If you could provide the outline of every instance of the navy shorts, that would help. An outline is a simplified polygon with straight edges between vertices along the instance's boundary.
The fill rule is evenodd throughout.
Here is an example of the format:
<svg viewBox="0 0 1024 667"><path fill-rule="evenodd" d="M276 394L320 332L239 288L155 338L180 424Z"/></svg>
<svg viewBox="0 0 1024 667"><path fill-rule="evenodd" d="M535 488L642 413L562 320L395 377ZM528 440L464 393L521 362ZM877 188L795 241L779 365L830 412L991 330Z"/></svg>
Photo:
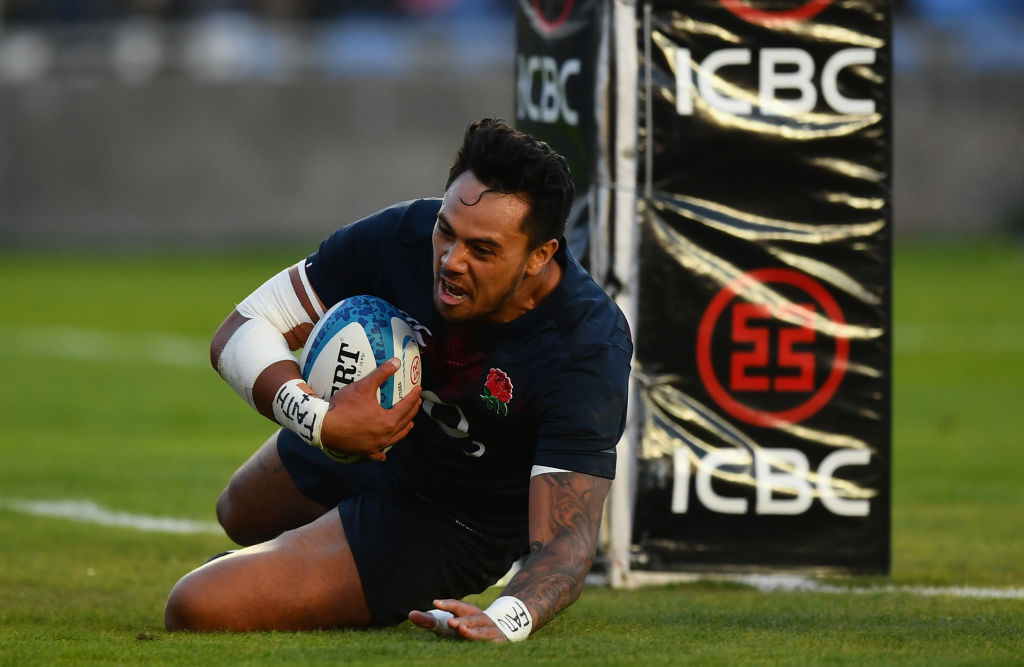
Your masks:
<svg viewBox="0 0 1024 667"><path fill-rule="evenodd" d="M391 477L386 463L368 461L354 464L338 464L288 430L282 430L278 440L278 452L293 481L303 494L325 506L336 505L360 576L373 625L394 625L407 619L409 611L432 609L434 599L462 597L485 590L505 574L519 555L498 549L485 535L446 515L438 505L401 488Z"/></svg>

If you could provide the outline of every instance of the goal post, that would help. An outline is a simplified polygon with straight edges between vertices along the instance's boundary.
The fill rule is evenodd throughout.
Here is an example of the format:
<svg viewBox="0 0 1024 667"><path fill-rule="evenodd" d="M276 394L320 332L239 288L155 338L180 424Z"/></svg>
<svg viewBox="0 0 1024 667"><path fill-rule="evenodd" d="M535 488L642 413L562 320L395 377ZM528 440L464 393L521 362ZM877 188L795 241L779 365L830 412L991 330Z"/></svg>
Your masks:
<svg viewBox="0 0 1024 667"><path fill-rule="evenodd" d="M566 153L580 186L568 241L629 318L636 345L627 430L619 446L617 474L606 510L601 563L611 585L627 586L666 575L729 570L888 573L890 565L891 391L891 18L888 1L805 0L520 0L517 11L516 124Z"/></svg>

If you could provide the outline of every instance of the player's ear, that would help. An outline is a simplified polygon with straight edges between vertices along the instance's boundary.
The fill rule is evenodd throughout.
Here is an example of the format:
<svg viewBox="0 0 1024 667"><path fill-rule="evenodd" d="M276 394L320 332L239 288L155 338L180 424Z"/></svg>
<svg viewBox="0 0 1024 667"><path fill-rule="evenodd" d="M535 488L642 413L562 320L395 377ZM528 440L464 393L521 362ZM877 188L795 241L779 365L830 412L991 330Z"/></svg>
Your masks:
<svg viewBox="0 0 1024 667"><path fill-rule="evenodd" d="M527 264L526 275L535 275L541 271L554 256L559 246L559 241L556 239L551 239L531 251Z"/></svg>

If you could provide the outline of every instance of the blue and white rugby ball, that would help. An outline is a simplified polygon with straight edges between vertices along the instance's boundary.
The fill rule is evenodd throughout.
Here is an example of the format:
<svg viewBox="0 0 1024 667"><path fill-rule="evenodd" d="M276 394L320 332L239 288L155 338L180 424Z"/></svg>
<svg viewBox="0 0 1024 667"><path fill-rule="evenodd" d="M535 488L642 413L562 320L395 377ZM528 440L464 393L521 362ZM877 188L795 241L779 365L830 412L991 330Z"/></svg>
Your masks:
<svg viewBox="0 0 1024 667"><path fill-rule="evenodd" d="M402 367L377 390L378 398L383 408L390 408L420 383L421 375L420 349L413 331L407 322L405 314L383 299L362 295L348 298L332 306L316 324L310 334L299 360L302 377L321 398L329 400L335 392L364 377L385 361L397 356L402 362Z"/></svg>

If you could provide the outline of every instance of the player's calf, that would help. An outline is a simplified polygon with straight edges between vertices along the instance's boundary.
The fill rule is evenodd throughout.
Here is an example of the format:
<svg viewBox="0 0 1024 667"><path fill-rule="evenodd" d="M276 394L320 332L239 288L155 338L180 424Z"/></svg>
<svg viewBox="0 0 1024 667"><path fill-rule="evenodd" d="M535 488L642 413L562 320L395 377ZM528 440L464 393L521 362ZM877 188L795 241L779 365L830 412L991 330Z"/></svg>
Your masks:
<svg viewBox="0 0 1024 667"><path fill-rule="evenodd" d="M300 493L283 464L277 450L277 438L276 433L247 461L235 473L217 501L216 512L218 520L228 537L240 545L247 546L260 543L274 538L286 531L308 524L321 516L328 509Z"/></svg>

